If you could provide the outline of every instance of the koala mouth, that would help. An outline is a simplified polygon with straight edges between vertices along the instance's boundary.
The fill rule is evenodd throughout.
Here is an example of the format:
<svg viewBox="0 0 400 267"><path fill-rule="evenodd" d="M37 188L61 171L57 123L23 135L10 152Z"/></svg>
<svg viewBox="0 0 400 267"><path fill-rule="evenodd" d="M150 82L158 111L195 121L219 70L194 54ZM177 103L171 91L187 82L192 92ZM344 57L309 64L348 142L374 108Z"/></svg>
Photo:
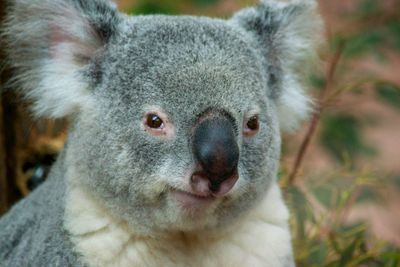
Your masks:
<svg viewBox="0 0 400 267"><path fill-rule="evenodd" d="M173 189L172 194L178 203L178 205L182 207L184 209L192 210L205 208L215 202L216 198L216 197L209 193L200 194L198 193L193 193L177 189Z"/></svg>

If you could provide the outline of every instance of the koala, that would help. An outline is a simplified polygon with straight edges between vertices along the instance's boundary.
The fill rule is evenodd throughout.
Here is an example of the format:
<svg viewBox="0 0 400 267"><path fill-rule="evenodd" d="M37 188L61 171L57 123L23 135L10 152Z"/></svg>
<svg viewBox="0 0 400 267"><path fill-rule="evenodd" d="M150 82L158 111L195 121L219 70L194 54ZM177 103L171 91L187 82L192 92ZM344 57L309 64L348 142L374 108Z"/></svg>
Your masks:
<svg viewBox="0 0 400 267"><path fill-rule="evenodd" d="M0 221L0 266L177 266L210 267L217 266L288 267L294 265L288 221L289 213L283 201L277 180L282 132L295 129L310 110L310 99L305 95L302 83L304 66L314 56L320 37L321 23L315 0L285 1L261 0L257 6L242 9L228 19L188 16L166 16L162 15L130 16L119 12L114 4L106 0L11 0L5 21L2 26L1 41L13 69L15 88L31 102L34 114L39 117L54 118L69 117L70 125L67 141L50 172L48 179L25 199L16 204Z"/></svg>

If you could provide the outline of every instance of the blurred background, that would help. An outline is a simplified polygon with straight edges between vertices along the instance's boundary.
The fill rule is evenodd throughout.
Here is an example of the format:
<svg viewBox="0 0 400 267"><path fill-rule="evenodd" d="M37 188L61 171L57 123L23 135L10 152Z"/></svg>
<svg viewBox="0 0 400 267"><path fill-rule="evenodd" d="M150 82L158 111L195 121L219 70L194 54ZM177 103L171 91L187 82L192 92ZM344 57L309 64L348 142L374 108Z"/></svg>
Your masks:
<svg viewBox="0 0 400 267"><path fill-rule="evenodd" d="M315 112L310 121L304 124L300 131L284 136L283 153L279 178L287 202L292 212L291 223L297 266L400 266L400 0L394 0L320 0L320 10L326 25L326 43L320 50L321 62L308 78L309 90L315 101ZM67 132L68 120L48 121L31 119L27 104L22 102L18 96L9 90L0 95L0 214L6 212L12 204L28 194L45 180L49 169L63 145ZM129 14L180 14L203 15L226 18L238 9L255 4L256 0L118 0L118 7ZM0 87L13 74L4 69L1 74ZM4 15L4 1L0 1L0 16Z"/></svg>

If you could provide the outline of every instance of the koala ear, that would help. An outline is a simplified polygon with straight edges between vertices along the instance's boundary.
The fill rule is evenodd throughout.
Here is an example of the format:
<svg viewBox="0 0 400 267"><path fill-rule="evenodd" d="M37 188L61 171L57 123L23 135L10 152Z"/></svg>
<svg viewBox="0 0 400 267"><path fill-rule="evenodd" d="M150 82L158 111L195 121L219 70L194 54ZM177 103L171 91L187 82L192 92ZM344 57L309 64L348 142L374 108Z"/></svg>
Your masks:
<svg viewBox="0 0 400 267"><path fill-rule="evenodd" d="M37 116L42 115L55 118L70 115L91 102L91 95L82 73L88 68L94 57L109 41L116 34L120 18L117 11L110 1L103 0L14 0L8 9L6 18L1 35L1 41L5 47L9 65L15 69L15 75L11 82L15 82L17 87L21 89L24 96L33 102L33 109Z"/></svg>
<svg viewBox="0 0 400 267"><path fill-rule="evenodd" d="M268 95L275 101L280 122L281 128L283 131L292 130L297 127L302 119L306 118L311 108L311 102L306 96L303 91L301 74L304 74L304 64L309 60L315 56L317 47L321 36L322 23L320 18L317 13L317 5L315 0L291 0L287 1L267 0L262 0L258 6L240 11L232 17L232 22L244 29L253 36L261 52L265 63L268 80Z"/></svg>

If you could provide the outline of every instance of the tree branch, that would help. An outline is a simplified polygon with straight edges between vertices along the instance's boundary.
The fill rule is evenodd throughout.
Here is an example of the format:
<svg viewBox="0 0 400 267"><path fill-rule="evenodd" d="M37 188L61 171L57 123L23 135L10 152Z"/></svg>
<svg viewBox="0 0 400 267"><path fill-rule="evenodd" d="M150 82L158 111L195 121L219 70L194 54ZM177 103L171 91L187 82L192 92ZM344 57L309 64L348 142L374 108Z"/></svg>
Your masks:
<svg viewBox="0 0 400 267"><path fill-rule="evenodd" d="M318 105L312 116L312 120L304 139L297 154L294 166L291 172L288 177L286 186L294 185L297 175L303 161L311 140L313 137L320 120L322 112L325 108L325 97L328 91L330 91L332 86L333 86L335 73L340 59L344 48L344 43L339 44L331 61L327 70L325 86L322 90L318 101Z"/></svg>

